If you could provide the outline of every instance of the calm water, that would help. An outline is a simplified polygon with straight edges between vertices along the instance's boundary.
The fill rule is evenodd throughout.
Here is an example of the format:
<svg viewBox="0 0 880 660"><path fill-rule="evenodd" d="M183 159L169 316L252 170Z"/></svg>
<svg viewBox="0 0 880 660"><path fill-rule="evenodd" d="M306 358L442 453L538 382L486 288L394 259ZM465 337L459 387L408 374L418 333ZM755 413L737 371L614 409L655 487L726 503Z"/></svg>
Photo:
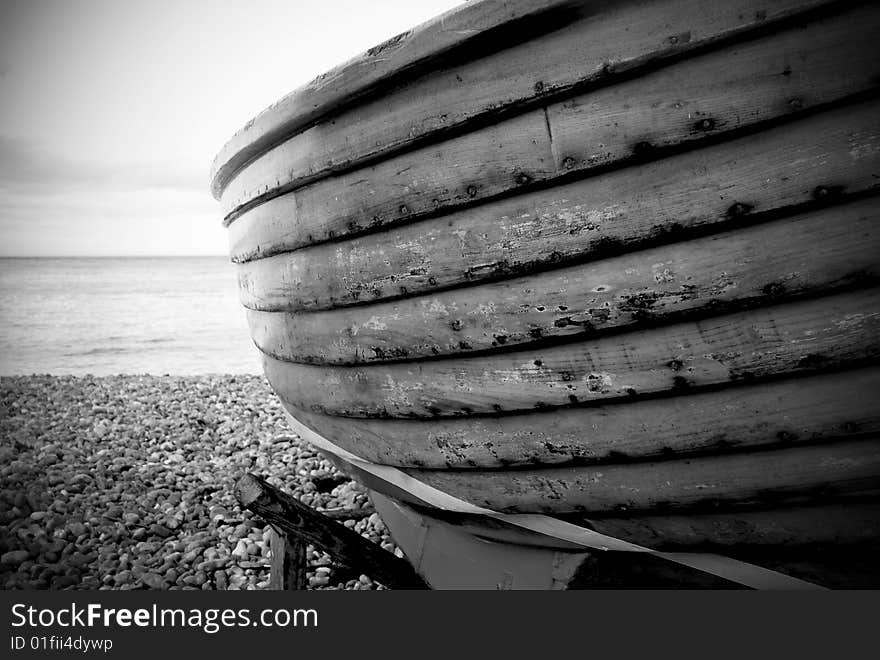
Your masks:
<svg viewBox="0 0 880 660"><path fill-rule="evenodd" d="M261 373L257 352L250 340L243 308L238 301L235 269L225 257L161 258L78 258L0 259L0 375L41 373L102 375L126 373L174 374Z"/></svg>

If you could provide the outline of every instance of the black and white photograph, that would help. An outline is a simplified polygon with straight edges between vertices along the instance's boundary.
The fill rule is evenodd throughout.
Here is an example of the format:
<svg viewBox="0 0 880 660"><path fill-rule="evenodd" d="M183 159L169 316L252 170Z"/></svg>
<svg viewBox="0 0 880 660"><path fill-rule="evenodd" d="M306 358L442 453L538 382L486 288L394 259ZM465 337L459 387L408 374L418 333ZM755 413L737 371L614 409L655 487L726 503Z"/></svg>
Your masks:
<svg viewBox="0 0 880 660"><path fill-rule="evenodd" d="M880 588L880 49L880 3L831 0L250 0L2 0L0 22L0 589L7 591L100 591L697 590L822 591Z"/></svg>

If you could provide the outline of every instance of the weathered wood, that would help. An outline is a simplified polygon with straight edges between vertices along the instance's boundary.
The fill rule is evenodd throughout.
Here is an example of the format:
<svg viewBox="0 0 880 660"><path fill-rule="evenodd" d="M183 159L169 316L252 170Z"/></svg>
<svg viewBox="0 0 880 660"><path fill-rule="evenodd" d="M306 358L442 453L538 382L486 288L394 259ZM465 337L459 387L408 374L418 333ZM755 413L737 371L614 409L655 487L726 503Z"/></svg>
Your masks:
<svg viewBox="0 0 880 660"><path fill-rule="evenodd" d="M713 551L724 555L734 546L751 546L755 547L780 546L790 547L817 544L833 544L844 547L870 542L880 534L880 503L875 499L864 500L850 498L842 501L805 506L762 508L735 506L725 507L718 503L710 509L673 513L613 512L600 515L568 514L561 516L567 521L631 543L658 550L708 551L708 546L714 546ZM474 534L494 542L524 545L540 545L542 537L529 538L519 529L482 516L438 511L432 511L430 516L453 525L463 532ZM550 542L543 536L545 548Z"/></svg>
<svg viewBox="0 0 880 660"><path fill-rule="evenodd" d="M880 289L869 290L776 306L563 345L448 360L379 364L360 367L319 367L280 361L263 354L264 372L275 391L288 402L317 412L354 417L441 417L535 409L578 402L606 400L667 392L682 392L686 389L853 365L880 358Z"/></svg>
<svg viewBox="0 0 880 660"><path fill-rule="evenodd" d="M362 457L399 466L416 479L475 504L509 512L545 512L587 521L599 530L665 545L757 547L762 552L788 544L876 544L880 490L880 348L880 236L875 221L880 205L880 62L877 40L880 12L873 4L796 0L732 0L708 11L696 0L519 4L504 18L499 7L474 11L474 32L443 35L465 12L389 43L286 99L236 136L218 160L213 190L221 195L254 338L265 355L266 374L302 434L320 445L311 428ZM425 586L411 566L252 477L238 491L294 544L273 561L273 580L302 583L303 563L290 563L307 542L349 553L336 559L350 567L372 552L389 573L380 583ZM355 461L351 472L390 497L416 505L420 498ZM428 556L425 526L401 527ZM346 551L344 533L353 534L361 545ZM492 533L478 536L481 549L494 546ZM784 573L793 564L779 554Z"/></svg>
<svg viewBox="0 0 880 660"><path fill-rule="evenodd" d="M787 206L833 200L842 190L851 193L878 190L880 163L880 103L866 102L722 145L544 191L342 243L323 245L238 265L241 298L246 307L268 311L307 310L421 294L437 289L537 272L569 261L602 258L610 253L631 251L650 244L679 241L696 232L722 231L740 226L743 220L760 213L784 213Z"/></svg>
<svg viewBox="0 0 880 660"><path fill-rule="evenodd" d="M815 2L747 0L725 3L707 13L696 0L670 0L652 3L628 4L614 12L608 5L586 6L580 19L535 39L481 58L473 58L461 65L435 71L373 103L359 106L349 114L334 118L274 148L242 169L227 185L221 198L227 214L307 181L313 173L347 167L355 154L363 154L360 159L377 157L411 143L417 137L458 126L491 113L584 83L606 83L615 77L713 43L760 27L766 30L777 18L788 17L819 5Z"/></svg>
<svg viewBox="0 0 880 660"><path fill-rule="evenodd" d="M521 133L522 116L445 142L441 147L427 147L304 189L262 211L254 211L249 233L252 241L265 234L261 241L231 248L234 259L241 260L305 246L319 240L361 232L366 228L413 217L446 206L462 207L512 188L522 189L515 179L523 171L533 181L584 172L632 157L635 145L657 148L686 144L775 118L790 116L877 86L880 58L873 38L880 27L880 11L872 8L800 29L770 35L735 49L709 54L533 112L531 141L508 143L504 137ZM297 157L309 157L308 145L296 145L290 153L278 155L271 171L253 171L256 183L266 184L296 165ZM371 138L374 134L362 126L356 130L332 125L332 135L347 142L352 134ZM474 154L481 154L488 177L478 177L466 164ZM299 221L280 228L277 221L286 212ZM552 150L552 162L535 159ZM262 170L262 159L248 168ZM316 149L330 141L324 137Z"/></svg>
<svg viewBox="0 0 880 660"><path fill-rule="evenodd" d="M513 470L404 470L417 480L476 505L503 512L571 513L580 512L586 516L603 512L674 512L678 509L695 509L728 505L770 505L777 507L814 502L837 497L877 497L880 493L880 442L877 438L678 460L595 466L560 467Z"/></svg>
<svg viewBox="0 0 880 660"><path fill-rule="evenodd" d="M659 535L641 534L644 546L672 551L708 552L744 561L832 588L862 587L880 584L880 568L876 564L877 503L849 500L838 504L756 511L744 510L705 514L694 512L689 517L652 515L638 517L647 520L694 519L696 530L706 532L705 541L696 541L698 534L673 535L669 544ZM546 553L545 562L555 564L562 556L573 557L576 553L558 551L547 537L525 538L523 532L492 519L437 511L417 511L379 495L375 499L383 517L398 533L410 556L421 556L420 568L436 582L438 588L494 588L535 574L526 567L513 568L510 552L499 552L487 558L478 571L470 571L472 552L467 539L480 538L485 547L536 551L540 549ZM683 570L671 581L665 581L674 563L657 558L651 566L640 560L646 553L620 553L608 551L581 555L583 563L575 574L563 573L564 582L553 586L568 588L637 588L641 586L672 588L719 587L720 578L706 584L710 574ZM591 520L570 514L567 518L580 526L591 527ZM430 544L419 543L419 537L425 528L429 529ZM712 521L717 521L720 534L714 534ZM659 523L656 530L661 534L665 528ZM512 574L512 580L502 578L507 573ZM542 588L552 588L549 579ZM842 534L833 534L837 526Z"/></svg>
<svg viewBox="0 0 880 660"><path fill-rule="evenodd" d="M697 453L724 453L752 447L822 441L880 434L880 369L868 368L665 398L624 401L598 406L579 406L502 416L433 420L387 420L344 418L322 415L282 402L298 421L345 449L377 464L441 469L484 468L573 462L613 462L680 457Z"/></svg>
<svg viewBox="0 0 880 660"><path fill-rule="evenodd" d="M880 183L875 175L880 168L880 104L869 102L853 108L845 108L764 133L646 165L464 211L455 214L340 243L329 243L238 265L242 303L249 308L268 311L313 310L417 295L447 288L545 270L569 261L592 259L653 244L681 240L696 232L719 231L740 226L744 218L765 212L784 213L787 207L814 202L820 190L828 192L824 201L833 201L839 192L856 193L878 189ZM234 240L237 223L230 230Z"/></svg>
<svg viewBox="0 0 880 660"><path fill-rule="evenodd" d="M290 537L284 533L278 533L273 527L270 531L269 543L272 557L270 568L270 590L305 590L307 586L307 544L296 536Z"/></svg>
<svg viewBox="0 0 880 660"><path fill-rule="evenodd" d="M711 545L720 546L793 546L811 544L834 544L838 547L874 541L880 534L880 504L876 501L850 501L841 503L804 507L778 508L749 511L690 513L686 515L655 515L624 517L594 517L585 519L595 531L648 547L669 546L689 547Z"/></svg>
<svg viewBox="0 0 880 660"><path fill-rule="evenodd" d="M406 561L397 557L337 522L331 520L286 494L272 487L261 478L251 474L246 474L236 482L235 493L241 504L258 515L275 528L323 550L342 563L352 567L363 567L362 571L389 588L425 588L424 582Z"/></svg>
<svg viewBox="0 0 880 660"><path fill-rule="evenodd" d="M357 509L340 508L332 509L320 510L321 514L333 520L341 521L350 520L359 520L371 516L376 510L371 506L364 506Z"/></svg>
<svg viewBox="0 0 880 660"><path fill-rule="evenodd" d="M547 111L558 167L570 170L587 169L627 157L638 144L641 152L683 144L782 117L880 87L877 76L880 71L880 49L875 38L880 30L880 7L870 4L809 25L799 24L786 31L680 63L656 73L548 106Z"/></svg>
<svg viewBox="0 0 880 660"><path fill-rule="evenodd" d="M216 157L212 169L212 191L218 199L224 187L240 168L275 145L332 111L365 96L379 93L391 83L399 83L415 76L425 69L439 66L453 53L457 58L468 49L496 44L496 48L524 38L533 38L536 33L554 28L582 3L570 0L486 0L476 3L463 4L414 28L396 36L323 74L284 97L251 120L229 140ZM531 29L523 35L523 25Z"/></svg>
<svg viewBox="0 0 880 660"><path fill-rule="evenodd" d="M477 200L466 193L469 184L480 185L485 197L489 190L497 193L535 181L552 178L557 169L551 152L545 113L538 109L486 127L481 130L435 144L362 168L324 179L285 195L284 206L293 208L302 225L300 232L307 242L378 227L403 218L415 218L440 208L472 204ZM230 199L246 181L241 178L251 173L252 165L231 181L221 201L229 222L232 210L242 213L251 207L242 205L242 198L250 202L255 195L243 195ZM277 178L280 173L254 171L254 180L265 188L266 175ZM280 159L277 166L285 167Z"/></svg>
<svg viewBox="0 0 880 660"><path fill-rule="evenodd" d="M467 353L497 347L502 336L504 347L579 335L598 336L609 330L637 329L687 317L714 315L724 309L762 306L801 296L812 296L880 281L880 197L845 205L815 210L796 217L529 276L391 302L309 313L247 311L251 335L260 350L279 359L315 364L353 364Z"/></svg>

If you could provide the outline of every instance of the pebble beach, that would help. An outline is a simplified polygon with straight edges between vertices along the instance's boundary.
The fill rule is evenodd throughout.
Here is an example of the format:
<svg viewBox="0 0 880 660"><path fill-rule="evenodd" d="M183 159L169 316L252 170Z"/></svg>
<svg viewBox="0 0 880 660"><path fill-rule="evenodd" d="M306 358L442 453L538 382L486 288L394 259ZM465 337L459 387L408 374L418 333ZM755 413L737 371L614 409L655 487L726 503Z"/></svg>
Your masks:
<svg viewBox="0 0 880 660"><path fill-rule="evenodd" d="M291 437L281 405L262 376L16 376L0 378L0 587L7 589L118 589L249 590L269 587L270 530L258 517L239 507L232 492L235 479L246 471L257 473L314 508L345 512L345 525L400 556L362 487L344 476L310 446ZM333 564L328 556L309 547L309 589L381 589L366 575L354 575Z"/></svg>

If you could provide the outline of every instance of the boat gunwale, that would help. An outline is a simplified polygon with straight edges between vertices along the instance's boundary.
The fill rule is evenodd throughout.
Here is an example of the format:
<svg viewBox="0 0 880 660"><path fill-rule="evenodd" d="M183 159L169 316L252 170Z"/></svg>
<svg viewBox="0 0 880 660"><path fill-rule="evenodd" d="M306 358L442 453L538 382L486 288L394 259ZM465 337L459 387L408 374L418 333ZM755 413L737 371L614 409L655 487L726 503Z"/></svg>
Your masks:
<svg viewBox="0 0 880 660"><path fill-rule="evenodd" d="M342 167L331 167L266 190L225 213L223 225L227 227L241 215L273 199L326 178L353 171L453 136L469 133L488 123L494 123L501 116L516 116L547 103L561 101L571 96L585 93L595 87L604 87L612 81L622 81L702 53L752 39L812 20L854 9L859 4L838 0L804 0L804 6L779 10L778 15L766 16L756 23L724 31L697 43L673 45L634 59L606 64L598 75L587 75L569 84L534 92L532 96L511 100L469 117L456 126L433 130L377 155L356 157ZM422 58L417 65L389 75L387 79L357 94L341 95L336 105L312 106L306 118L289 117L286 124L288 131L254 135L251 142L240 145L239 150L222 163L233 142L242 142L246 136L256 132L252 125L265 116L276 115L282 120L282 107L290 113L296 109L287 107L298 94L306 94L322 77L286 96L252 120L223 147L212 168L212 192L219 201L227 185L243 170L273 149L326 118L338 114L388 88L405 83L437 68L454 51L465 50L470 42L463 42L448 49L438 49L435 56ZM598 0L562 0L548 3L544 12L569 8L586 13L591 6L609 4ZM481 30L480 34L492 33L495 29L524 18L520 17ZM519 46L523 38L494 48L500 50ZM435 25L433 20L415 29L429 31ZM348 65L342 65L323 76L334 75ZM358 57L348 64L359 62Z"/></svg>
<svg viewBox="0 0 880 660"><path fill-rule="evenodd" d="M472 45L474 41L485 40L487 33L548 13L583 4L577 0L482 0L478 2L463 3L381 43L321 74L283 97L251 119L226 142L213 160L210 175L212 193L217 200L229 182L241 169L273 147L305 129L325 116L380 90L421 74L426 68L454 52Z"/></svg>

